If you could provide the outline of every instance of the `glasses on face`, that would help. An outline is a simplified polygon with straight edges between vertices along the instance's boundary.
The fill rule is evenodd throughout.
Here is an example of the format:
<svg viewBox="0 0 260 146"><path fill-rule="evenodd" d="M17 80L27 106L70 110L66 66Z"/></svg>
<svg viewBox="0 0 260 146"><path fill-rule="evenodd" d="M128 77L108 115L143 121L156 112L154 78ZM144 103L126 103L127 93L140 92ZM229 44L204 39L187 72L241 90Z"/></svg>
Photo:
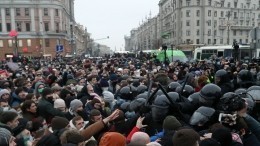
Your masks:
<svg viewBox="0 0 260 146"><path fill-rule="evenodd" d="M42 76L42 74L37 74L37 76Z"/></svg>

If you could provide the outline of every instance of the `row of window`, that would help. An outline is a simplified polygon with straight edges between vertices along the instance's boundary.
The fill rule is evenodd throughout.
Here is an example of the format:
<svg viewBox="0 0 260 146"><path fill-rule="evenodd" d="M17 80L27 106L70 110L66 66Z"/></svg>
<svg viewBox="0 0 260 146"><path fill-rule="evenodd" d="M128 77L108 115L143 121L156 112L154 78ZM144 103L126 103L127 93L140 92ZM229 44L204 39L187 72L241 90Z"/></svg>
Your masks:
<svg viewBox="0 0 260 146"><path fill-rule="evenodd" d="M217 44L217 39L213 39L213 41L212 43L212 39L208 39L207 42L207 44ZM239 39L239 42L240 44L245 43L249 43L249 41L250 40L246 39L244 41L243 43L243 39ZM196 39L196 44L199 44L204 43L200 41L200 39ZM219 44L224 44L224 39L219 39ZM185 43L188 42L190 42L190 39L187 39ZM233 38L233 42L238 40L234 39ZM227 39L226 41L229 42L231 42Z"/></svg>
<svg viewBox="0 0 260 146"><path fill-rule="evenodd" d="M246 4L242 3L240 3L240 7L238 6L238 2L236 1L233 2L233 6L231 2L224 3L226 2L223 0L219 2L214 1L210 0L206 1L209 3L206 3L210 6L220 7L237 8L249 9L251 6L251 5L252 4L247 2ZM198 6L202 5L202 0L197 0L196 3L197 7ZM191 6L191 0L186 0L186 4L185 6L190 6ZM182 1L184 0L180 0L180 7L184 6ZM174 1L173 6L175 9L176 7L176 1ZM256 9L256 7L257 9L256 4L253 4L252 6L254 7L251 8ZM260 1L258 3L260 6Z"/></svg>
<svg viewBox="0 0 260 146"><path fill-rule="evenodd" d="M243 35L244 34L248 36L249 36L250 31L244 31L240 30L240 31L235 30L231 31L233 32L233 36L237 36L239 32L239 35ZM205 35L212 36L212 30L210 29L208 29L207 34L203 34ZM186 36L191 36L191 31L190 30L186 30ZM198 36L202 35L200 33L200 31L198 28L196 31L196 35ZM223 36L224 34L224 30L219 31L219 34L220 32L219 36ZM214 30L213 32L213 36L217 36L217 30ZM182 37L182 33L181 31L181 35Z"/></svg>
<svg viewBox="0 0 260 146"><path fill-rule="evenodd" d="M15 8L15 12L16 16L30 16L30 13L29 8ZM43 15L45 16L49 16L49 8L43 8ZM5 8L5 14L6 16L10 16L11 15L10 8ZM57 16L58 18L59 14L59 9L55 9L55 16ZM21 9L24 9L24 14L21 13Z"/></svg>
<svg viewBox="0 0 260 146"><path fill-rule="evenodd" d="M23 46L24 41L27 41L25 42L26 44L25 46L30 47L32 46L32 42L31 39L27 39L27 40L19 40L17 41L18 47L23 47L24 45ZM14 47L15 45L15 40L10 39L5 41L9 42L7 43L9 48ZM46 37L45 42L45 47L50 47L50 39L47 39ZM0 48L6 47L4 45L4 41L6 40L0 40ZM41 39L41 43L42 45L42 41Z"/></svg>
<svg viewBox="0 0 260 146"><path fill-rule="evenodd" d="M243 20L239 20L241 21L237 21L235 24L242 26L246 26L250 26L250 22L249 20L245 21ZM222 20L220 20L220 24L221 26L225 26L228 24L225 24L225 20L220 19ZM207 22L206 20L207 26L212 26L212 22L211 20L207 20ZM186 26L191 26L191 20L186 20ZM200 26L201 21L199 20L196 21L196 26ZM214 27L217 27L217 20L214 20ZM255 26L255 22L253 20L252 25L253 26ZM260 26L260 23L258 23L258 26ZM244 24L244 22L246 22L245 25Z"/></svg>
<svg viewBox="0 0 260 146"><path fill-rule="evenodd" d="M255 18L255 15L257 14L253 13L252 12L251 16L249 12L245 13L243 12L237 13L239 12L234 12L226 11L226 15L225 13L224 15L225 11L220 11L220 17L231 17L233 14L233 18L236 19L238 18L238 13L241 19L245 18L243 17L250 18ZM186 10L186 17L191 17L191 10ZM200 17L200 10L196 10L196 16L199 17ZM211 17L212 15L212 10L208 10L208 16ZM217 17L218 17L218 11L214 11L214 15L212 16ZM258 14L258 18L260 19L260 14ZM182 11L181 13L181 18L182 16Z"/></svg>
<svg viewBox="0 0 260 146"><path fill-rule="evenodd" d="M25 23L20 22L16 22L16 30L19 32L24 32L22 31L30 32L31 30L31 23L29 22L23 22ZM43 23L44 31L49 31L49 24L50 23L47 22ZM58 23L55 23L55 29L58 34L60 29L59 24L61 23L56 22ZM11 29L11 23L6 23L6 29L8 32L11 31L12 27ZM3 30L2 27L2 23L0 23L0 32L4 31ZM25 25L25 29L22 28L24 28L23 25Z"/></svg>

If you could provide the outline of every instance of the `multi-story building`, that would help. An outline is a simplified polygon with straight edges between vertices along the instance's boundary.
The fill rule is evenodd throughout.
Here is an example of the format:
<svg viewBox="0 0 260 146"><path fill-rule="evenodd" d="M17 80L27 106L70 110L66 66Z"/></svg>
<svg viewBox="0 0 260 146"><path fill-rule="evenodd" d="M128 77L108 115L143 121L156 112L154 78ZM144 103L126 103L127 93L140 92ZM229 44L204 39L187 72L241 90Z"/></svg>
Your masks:
<svg viewBox="0 0 260 146"><path fill-rule="evenodd" d="M125 50L130 51L137 52L135 51L148 50L157 49L158 47L158 41L157 32L158 34L157 26L158 28L157 19L159 17L152 17L154 18L149 18L144 22L136 29L132 29L130 33L130 36L125 36Z"/></svg>
<svg viewBox="0 0 260 146"><path fill-rule="evenodd" d="M260 0L160 0L159 5L162 30L162 34L166 34L170 37L164 41L168 46L170 42L171 43L176 46L184 44L196 44L213 45L217 45L232 44L235 40L240 43L247 44L251 42L251 39L249 34L252 29L257 26L260 26Z"/></svg>
<svg viewBox="0 0 260 146"><path fill-rule="evenodd" d="M88 48L88 42L89 44L91 40L90 39L90 33L87 32L87 28L82 25L78 24L76 24L75 27L74 31L75 37L75 49L76 49L75 51L77 55L82 55L84 56L86 54L90 54Z"/></svg>
<svg viewBox="0 0 260 146"><path fill-rule="evenodd" d="M207 45L231 45L235 41L242 44L250 44L254 38L250 38L250 34L254 27L260 26L260 0L159 0L159 13L156 19L157 23L151 23L143 22L138 28L131 31L130 41L136 40L136 43L130 43L130 45L133 49L134 44L137 44L137 50L152 49L158 49L160 46L165 45L171 48L171 47L181 49L189 52L188 55L192 55L192 51L196 46ZM152 25L155 24L156 33L154 47L147 47L147 38L151 38L151 35L146 31L147 25ZM132 35L132 31L134 31L134 35Z"/></svg>
<svg viewBox="0 0 260 146"><path fill-rule="evenodd" d="M49 55L54 56L56 53L56 46L59 45L63 47L63 53L72 53L75 49L75 37L73 33L75 21L74 20L74 0L22 0L24 1L16 0L1 0L0 3L0 58L4 58L5 53L10 53L17 52L22 55L29 56L38 56ZM9 36L9 31L14 30L18 32L17 40ZM16 47L16 41L17 43L17 50Z"/></svg>

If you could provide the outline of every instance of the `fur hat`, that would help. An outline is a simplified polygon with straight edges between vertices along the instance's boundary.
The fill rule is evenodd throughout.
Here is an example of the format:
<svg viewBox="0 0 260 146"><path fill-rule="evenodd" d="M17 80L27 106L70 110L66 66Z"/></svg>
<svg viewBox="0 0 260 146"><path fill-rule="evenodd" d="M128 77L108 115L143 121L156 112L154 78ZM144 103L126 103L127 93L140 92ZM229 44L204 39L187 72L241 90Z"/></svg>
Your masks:
<svg viewBox="0 0 260 146"><path fill-rule="evenodd" d="M70 106L71 110L75 112L79 107L83 106L83 104L80 100L76 99L75 99L71 101Z"/></svg>
<svg viewBox="0 0 260 146"><path fill-rule="evenodd" d="M177 130L181 127L182 127L181 123L175 118L177 117L172 116L168 116L164 119L163 124L163 129L166 130Z"/></svg>

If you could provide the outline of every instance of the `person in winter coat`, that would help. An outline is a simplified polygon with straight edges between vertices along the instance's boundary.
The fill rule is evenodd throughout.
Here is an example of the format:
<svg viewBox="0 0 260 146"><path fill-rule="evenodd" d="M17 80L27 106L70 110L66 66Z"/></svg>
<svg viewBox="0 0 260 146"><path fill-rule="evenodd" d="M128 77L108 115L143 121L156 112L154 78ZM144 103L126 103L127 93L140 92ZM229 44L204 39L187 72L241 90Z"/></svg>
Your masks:
<svg viewBox="0 0 260 146"><path fill-rule="evenodd" d="M38 109L37 109L39 113L40 116L44 117L47 123L50 123L52 118L55 116L58 116L65 117L65 113L64 113L59 110L54 108L53 104L54 104L52 93L53 93L51 89L49 88L44 88L42 92L42 97L39 101L38 105Z"/></svg>

